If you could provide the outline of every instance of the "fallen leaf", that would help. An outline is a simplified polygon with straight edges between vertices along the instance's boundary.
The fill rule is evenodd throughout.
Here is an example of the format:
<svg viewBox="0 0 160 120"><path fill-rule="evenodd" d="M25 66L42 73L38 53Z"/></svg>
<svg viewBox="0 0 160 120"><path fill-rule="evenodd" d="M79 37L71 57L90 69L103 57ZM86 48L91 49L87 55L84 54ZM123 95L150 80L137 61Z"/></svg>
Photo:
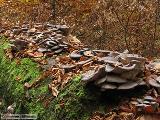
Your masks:
<svg viewBox="0 0 160 120"><path fill-rule="evenodd" d="M57 89L58 88L52 87L52 95L56 97L58 96L59 92Z"/></svg>

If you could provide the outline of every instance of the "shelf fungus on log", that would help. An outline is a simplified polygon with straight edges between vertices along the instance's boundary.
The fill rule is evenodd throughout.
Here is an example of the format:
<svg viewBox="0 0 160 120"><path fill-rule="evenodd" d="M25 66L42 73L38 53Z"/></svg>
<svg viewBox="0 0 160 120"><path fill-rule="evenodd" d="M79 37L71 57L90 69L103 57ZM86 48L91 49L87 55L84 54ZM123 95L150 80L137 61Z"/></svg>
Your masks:
<svg viewBox="0 0 160 120"><path fill-rule="evenodd" d="M65 65L60 65L60 68L65 70L65 72L69 72L73 70L72 69L76 68L76 65L71 64L67 64Z"/></svg>
<svg viewBox="0 0 160 120"><path fill-rule="evenodd" d="M106 76L106 80L107 82L116 83L126 83L128 81L126 79L119 77L121 76L115 75L111 74L113 75L108 75Z"/></svg>
<svg viewBox="0 0 160 120"><path fill-rule="evenodd" d="M108 78L107 74L106 76L99 79L95 81L95 85L99 85L107 81L107 76Z"/></svg>
<svg viewBox="0 0 160 120"><path fill-rule="evenodd" d="M101 53L103 54L102 57L97 56L96 63L99 64L103 65L104 69L103 73L101 73L101 76L97 75L97 73L94 69L92 72L93 73L87 73L89 72L83 74L82 80L87 82L94 81L94 84L99 87L102 91L109 90L116 90L114 89L121 90L125 90L132 89L138 86L145 86L146 84L143 77L144 76L145 66L146 59L136 54L131 54L115 52L102 50L92 50L96 53ZM157 82L159 82L160 81L158 78ZM97 72L100 74L100 71ZM93 55L96 56L96 55L97 54Z"/></svg>
<svg viewBox="0 0 160 120"><path fill-rule="evenodd" d="M76 63L76 65L81 66L90 62L94 60L93 59L90 59L82 61Z"/></svg>
<svg viewBox="0 0 160 120"><path fill-rule="evenodd" d="M113 67L111 65L107 64L106 67L106 72L110 72L118 74L120 74L124 72L126 72L134 70L136 65L134 64L130 66L128 65L121 66L121 65Z"/></svg>
<svg viewBox="0 0 160 120"><path fill-rule="evenodd" d="M70 57L73 59L80 59L81 56L82 58L82 56L79 52L78 54L78 50L73 51L70 55Z"/></svg>
<svg viewBox="0 0 160 120"><path fill-rule="evenodd" d="M131 89L139 85L135 82L129 82L124 84L123 84L118 87L118 89L123 90Z"/></svg>
<svg viewBox="0 0 160 120"><path fill-rule="evenodd" d="M105 76L106 72L105 71L105 67L103 66L99 66L97 70L90 70L83 74L82 75L82 81L84 81L88 82L98 80L96 79L101 78Z"/></svg>
<svg viewBox="0 0 160 120"><path fill-rule="evenodd" d="M10 30L6 30L4 31L4 35L9 38L10 38L14 39L11 41L15 47L14 48L17 53L22 50L27 49L31 49L27 47L28 43L32 43L33 44L32 48L34 48L33 52L34 50L34 53L36 48L38 49L36 51L41 52L47 52L53 55L62 53L62 51L68 52L68 49L73 45L68 43L68 37L70 34L70 28L65 25L56 25L45 23L44 24L40 23L36 24L31 27L29 24L24 24L20 26L16 26L11 28ZM27 42L27 46L26 44ZM67 44L64 44L65 43Z"/></svg>
<svg viewBox="0 0 160 120"><path fill-rule="evenodd" d="M43 48L38 48L37 52L38 50L38 52L42 52L42 53L50 51L49 49Z"/></svg>
<svg viewBox="0 0 160 120"><path fill-rule="evenodd" d="M100 58L99 57L98 61L104 63L108 64L106 63L111 64L119 64L117 63L121 64L118 62L118 59L114 57L108 56Z"/></svg>
<svg viewBox="0 0 160 120"><path fill-rule="evenodd" d="M110 90L117 89L117 86L113 84L107 83L103 84L102 83L101 90L105 91L103 90Z"/></svg>
<svg viewBox="0 0 160 120"><path fill-rule="evenodd" d="M51 57L60 55L64 55L64 58L68 57L69 59L68 61L65 59L58 61L59 68L63 69L67 72L73 72L76 70L83 72L82 77L82 81L87 83L92 82L102 90L106 90L108 89L113 90L117 89L118 90L125 90L132 89L138 86L149 85L155 87L160 88L160 76L159 78L160 66L159 61L151 61L148 63L147 59L137 54L129 54L127 50L122 53L116 51L100 50L93 50L84 46L78 39L70 34L70 28L65 25L55 25L47 23L43 24L39 23L31 27L28 23L21 26L15 26L9 30L5 30L1 29L0 32L10 39L12 46L11 48L13 52L19 54L13 54L17 57L26 57L27 55L30 57L37 57L41 58L44 56ZM20 54L25 54L24 56Z"/></svg>

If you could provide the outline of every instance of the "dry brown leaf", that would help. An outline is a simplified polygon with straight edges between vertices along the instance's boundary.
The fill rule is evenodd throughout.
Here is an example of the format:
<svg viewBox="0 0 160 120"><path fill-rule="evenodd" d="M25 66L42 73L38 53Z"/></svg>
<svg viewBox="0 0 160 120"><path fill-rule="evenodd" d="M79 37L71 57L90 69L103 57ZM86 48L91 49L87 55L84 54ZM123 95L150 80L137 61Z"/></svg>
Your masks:
<svg viewBox="0 0 160 120"><path fill-rule="evenodd" d="M5 52L6 52L6 56L10 59L13 59L13 54L11 49L6 49Z"/></svg>
<svg viewBox="0 0 160 120"><path fill-rule="evenodd" d="M43 53L37 52L31 53L33 52L29 52L28 54L27 52L28 56L38 58L39 57L43 57Z"/></svg>
<svg viewBox="0 0 160 120"><path fill-rule="evenodd" d="M21 78L22 77L18 76L16 78L17 81L21 80Z"/></svg>
<svg viewBox="0 0 160 120"><path fill-rule="evenodd" d="M59 92L57 89L58 88L52 87L52 95L56 97L58 96Z"/></svg>
<svg viewBox="0 0 160 120"><path fill-rule="evenodd" d="M48 63L47 60L39 58L35 58L34 61L38 62L39 64L46 65Z"/></svg>

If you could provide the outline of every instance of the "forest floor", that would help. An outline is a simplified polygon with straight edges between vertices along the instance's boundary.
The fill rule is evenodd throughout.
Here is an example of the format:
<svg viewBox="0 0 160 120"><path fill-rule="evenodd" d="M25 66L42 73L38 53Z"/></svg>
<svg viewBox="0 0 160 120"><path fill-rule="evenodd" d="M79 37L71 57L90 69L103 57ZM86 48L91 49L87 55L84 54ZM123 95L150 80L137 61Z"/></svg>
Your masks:
<svg viewBox="0 0 160 120"><path fill-rule="evenodd" d="M27 0L0 0L0 109L1 119L3 119L2 114L36 114L38 120L159 120L160 116L160 60L153 60L150 56L160 55L158 51L153 53L154 50L159 51L159 47L152 47L153 35L156 39L156 33L152 35L153 31L157 32L157 41L159 40L159 35L155 28L147 25L153 25L154 17L152 11L156 11L147 7L142 11L145 17L141 20L139 11L133 12L133 18L126 18L125 12L128 14L126 10L122 11L122 20L118 17L120 23L125 24L125 20L131 19L133 23L136 18L140 19L135 25L143 25L146 27L139 26L134 28L128 28L129 32L125 33L130 37L129 45L132 51L148 56L149 60L137 54L129 54L127 50L122 53L113 50L124 50L126 45L123 38L124 34L121 25L117 22L114 14L111 15L110 21L104 22L104 16L100 14L102 10L100 8L104 9L103 5L96 8L96 0L91 0L91 2L85 2L85 6L81 1L69 1L67 5L59 0L57 6L61 9L57 9L57 18L55 19L51 12L52 10L50 3L43 0L31 2ZM74 26L74 31L65 25L54 25L49 23L64 23L64 21L70 26ZM101 47L107 47L114 51L92 49ZM71 33L77 34L85 42L84 44ZM109 78L103 76L104 68ZM104 36L101 41L99 37L102 31ZM146 2L146 6L153 5ZM120 80L122 74L125 79ZM109 11L104 11L108 16ZM134 35L135 39L132 40L132 34ZM155 40L155 45L160 43ZM99 18L97 22L93 18ZM150 16L152 16L152 21L150 21ZM142 21L147 21L144 25ZM96 74L102 70L101 74ZM67 14L66 9L70 10ZM94 48L88 48L89 45ZM147 46L150 46L146 49L143 49ZM138 45L137 49L134 45ZM102 23L107 25L100 25ZM110 78L109 82L106 80ZM128 73L123 75L124 72ZM142 36L139 38L136 36ZM137 64L138 68L135 67ZM133 61L128 59L133 59Z"/></svg>
<svg viewBox="0 0 160 120"><path fill-rule="evenodd" d="M55 51L50 51L44 54L39 47L36 46L34 42L30 42L26 43L29 39L25 34L26 41L20 40L18 33L13 30L17 30L17 26L12 30L3 32L1 39L0 57L1 67L0 73L1 77L0 84L0 98L1 102L0 107L1 113L7 113L9 112L17 114L38 114L38 119L43 120L85 120L89 119L94 120L139 120L148 120L152 117L154 120L158 120L159 112L159 104L160 100L159 93L158 89L153 87L147 86L139 86L132 89L126 90L108 90L104 92L100 91L98 87L94 85L89 83L87 84L82 81L82 73L86 71L90 67L98 66L96 62L96 64L91 61L85 60L92 56L91 50L83 51L83 54L88 57L81 57L80 62L75 62L68 58L69 54L75 49L81 49L83 44L72 36L67 37L68 44L62 40L63 45L65 43L61 48L63 52L57 54L57 50ZM149 95L149 102L147 107L142 106L141 107L142 103L136 103L138 105L136 107L132 105L137 101L144 101ZM82 66L82 68L77 67L72 70L72 64ZM61 63L66 64L66 66L62 66L56 67ZM10 111L10 107L14 109L14 111ZM151 107L152 98L154 103ZM44 33L50 35L46 30ZM34 33L32 30L27 33ZM66 46L67 45L70 47L65 48L62 48ZM57 33L55 34L58 35L58 39L60 35ZM16 40L10 39L14 37ZM32 36L38 36L37 34ZM55 64L56 60L58 62ZM4 36L8 38L2 37Z"/></svg>

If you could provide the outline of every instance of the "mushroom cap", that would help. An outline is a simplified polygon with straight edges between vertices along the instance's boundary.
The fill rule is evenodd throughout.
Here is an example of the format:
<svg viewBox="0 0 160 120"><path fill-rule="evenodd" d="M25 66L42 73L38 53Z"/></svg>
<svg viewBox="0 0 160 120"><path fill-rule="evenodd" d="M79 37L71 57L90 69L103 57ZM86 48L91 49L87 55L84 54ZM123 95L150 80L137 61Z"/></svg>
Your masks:
<svg viewBox="0 0 160 120"><path fill-rule="evenodd" d="M82 81L87 81L87 82L92 80L95 75L95 70L90 70L86 72L87 73L82 74Z"/></svg>
<svg viewBox="0 0 160 120"><path fill-rule="evenodd" d="M71 71L72 69L76 68L76 65L71 64L68 64L64 65L60 65L60 68L65 70L65 72Z"/></svg>
<svg viewBox="0 0 160 120"><path fill-rule="evenodd" d="M45 48L38 48L38 50L36 51L40 52L44 53L42 52L46 52L51 51Z"/></svg>
<svg viewBox="0 0 160 120"><path fill-rule="evenodd" d="M135 70L123 72L120 76L123 78L132 80L136 80L136 76L141 72L136 69Z"/></svg>
<svg viewBox="0 0 160 120"><path fill-rule="evenodd" d="M55 45L57 45L57 43L53 41L46 41L46 45L51 46L51 47Z"/></svg>
<svg viewBox="0 0 160 120"><path fill-rule="evenodd" d="M144 100L149 101L155 101L155 99L151 96L146 96L145 95Z"/></svg>
<svg viewBox="0 0 160 120"><path fill-rule="evenodd" d="M59 49L54 51L55 54L58 54L62 52L63 50L63 48L61 48Z"/></svg>
<svg viewBox="0 0 160 120"><path fill-rule="evenodd" d="M110 88L110 90L117 89L117 86L113 84L108 83L104 83L101 87L103 89L109 90Z"/></svg>
<svg viewBox="0 0 160 120"><path fill-rule="evenodd" d="M57 45L55 46L54 46L50 48L52 51L56 50L60 48L61 47Z"/></svg>
<svg viewBox="0 0 160 120"><path fill-rule="evenodd" d="M118 61L118 59L114 57L108 56L107 57L103 57L97 59L99 60L97 61L110 64L120 64Z"/></svg>
<svg viewBox="0 0 160 120"><path fill-rule="evenodd" d="M115 67L108 64L107 63L105 70L107 71L105 72L110 72L114 73L119 74L129 71L133 71L135 69L136 65L137 64L130 65L126 65L120 66L122 65L115 66Z"/></svg>
<svg viewBox="0 0 160 120"><path fill-rule="evenodd" d="M75 64L77 65L83 65L87 63L92 61L92 59L88 59L88 60L78 62L78 63Z"/></svg>
<svg viewBox="0 0 160 120"><path fill-rule="evenodd" d="M82 55L78 53L78 50L76 50L72 52L69 56L73 59L80 59L81 56L82 58Z"/></svg>
<svg viewBox="0 0 160 120"><path fill-rule="evenodd" d="M107 74L106 76L99 79L95 81L95 85L99 85L103 83L107 80Z"/></svg>
<svg viewBox="0 0 160 120"><path fill-rule="evenodd" d="M83 74L82 75L82 80L85 81L89 82L90 81L94 81L105 76L106 76L105 67L106 66L100 65L97 70L90 70Z"/></svg>
<svg viewBox="0 0 160 120"><path fill-rule="evenodd" d="M118 89L123 90L131 89L137 86L138 84L135 82L129 82L124 84L123 84L118 87Z"/></svg>
<svg viewBox="0 0 160 120"><path fill-rule="evenodd" d="M129 81L125 79L120 77L121 76L115 75L108 75L106 76L106 80L107 82L118 83L127 83Z"/></svg>

